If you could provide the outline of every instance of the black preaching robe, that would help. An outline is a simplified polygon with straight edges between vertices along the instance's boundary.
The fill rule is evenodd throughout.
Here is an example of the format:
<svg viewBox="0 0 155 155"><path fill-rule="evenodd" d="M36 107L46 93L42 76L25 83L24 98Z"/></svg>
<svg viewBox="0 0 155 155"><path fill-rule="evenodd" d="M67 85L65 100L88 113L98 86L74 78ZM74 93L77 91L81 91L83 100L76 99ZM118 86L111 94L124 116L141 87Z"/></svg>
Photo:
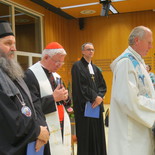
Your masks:
<svg viewBox="0 0 155 155"><path fill-rule="evenodd" d="M88 62L83 58L79 61L75 62L75 63L72 68L72 85L73 105L75 115L76 131L78 146L77 154L80 155L106 155L106 150L105 135L104 131L103 114L104 108L103 110L103 105L101 102L100 107L100 115L99 119L95 118L84 117L84 115L85 105L87 101L94 102L96 97L100 96L103 98L106 92L106 84L100 71L93 63L92 65L94 72L94 78L92 78L92 76L89 72L88 66Z"/></svg>
<svg viewBox="0 0 155 155"><path fill-rule="evenodd" d="M30 94L27 93L27 88L23 80L22 82L13 81L16 87L17 87L21 94L26 105L30 108L32 113L31 117L28 117L21 113L22 104L21 104L16 96L17 95L8 96L8 94L5 94L2 88L2 86L0 83L0 155L26 155L27 144L32 141L35 141L38 136L40 132L40 128L38 124L33 105L32 104L30 98Z"/></svg>

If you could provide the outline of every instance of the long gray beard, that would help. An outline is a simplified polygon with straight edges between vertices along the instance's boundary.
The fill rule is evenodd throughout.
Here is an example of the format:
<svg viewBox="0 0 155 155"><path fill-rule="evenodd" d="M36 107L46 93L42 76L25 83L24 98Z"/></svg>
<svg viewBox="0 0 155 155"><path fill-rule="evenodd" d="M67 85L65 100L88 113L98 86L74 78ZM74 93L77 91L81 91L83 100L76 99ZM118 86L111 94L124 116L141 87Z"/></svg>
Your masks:
<svg viewBox="0 0 155 155"><path fill-rule="evenodd" d="M17 79L22 78L24 77L24 73L21 67L18 62L17 62L13 59L9 59L7 58L3 55L4 56L0 55L3 57L0 57L0 66L12 80L13 80Z"/></svg>

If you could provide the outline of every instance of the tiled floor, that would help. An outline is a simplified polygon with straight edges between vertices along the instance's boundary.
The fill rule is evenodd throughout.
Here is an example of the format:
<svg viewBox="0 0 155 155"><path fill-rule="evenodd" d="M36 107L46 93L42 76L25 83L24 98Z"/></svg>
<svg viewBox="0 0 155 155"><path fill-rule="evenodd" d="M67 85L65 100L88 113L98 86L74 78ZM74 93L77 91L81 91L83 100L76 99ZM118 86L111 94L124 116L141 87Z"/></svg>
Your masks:
<svg viewBox="0 0 155 155"><path fill-rule="evenodd" d="M105 130L106 142L107 148L108 146L108 129L105 125ZM77 155L77 144L75 142L73 149L73 155ZM105 104L104 106L105 110L104 115L105 117L105 113L108 108L109 108L109 104Z"/></svg>

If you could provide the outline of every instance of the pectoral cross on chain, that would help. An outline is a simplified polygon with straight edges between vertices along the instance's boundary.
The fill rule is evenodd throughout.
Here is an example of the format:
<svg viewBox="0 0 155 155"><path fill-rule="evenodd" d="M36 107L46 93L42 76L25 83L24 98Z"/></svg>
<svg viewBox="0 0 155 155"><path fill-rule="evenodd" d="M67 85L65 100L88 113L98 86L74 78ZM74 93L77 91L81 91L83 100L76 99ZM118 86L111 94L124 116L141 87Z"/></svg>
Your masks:
<svg viewBox="0 0 155 155"><path fill-rule="evenodd" d="M93 74L92 73L91 77L94 83L95 79L94 81L95 78Z"/></svg>

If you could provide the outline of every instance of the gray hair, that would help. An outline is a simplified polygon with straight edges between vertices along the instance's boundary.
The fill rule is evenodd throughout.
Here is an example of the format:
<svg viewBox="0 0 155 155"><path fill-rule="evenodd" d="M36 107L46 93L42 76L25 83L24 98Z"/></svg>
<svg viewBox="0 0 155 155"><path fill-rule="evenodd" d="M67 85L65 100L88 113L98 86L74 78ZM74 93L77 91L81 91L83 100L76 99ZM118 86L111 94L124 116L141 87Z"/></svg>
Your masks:
<svg viewBox="0 0 155 155"><path fill-rule="evenodd" d="M24 73L22 68L16 60L12 58L12 59L7 58L7 54L6 54L2 52L0 52L0 66L7 75L13 80L17 79L22 78L24 77Z"/></svg>
<svg viewBox="0 0 155 155"><path fill-rule="evenodd" d="M46 55L50 55L48 56L53 57L55 55L59 54L63 55L67 55L66 51L63 49L44 49L42 53L42 58Z"/></svg>
<svg viewBox="0 0 155 155"><path fill-rule="evenodd" d="M92 43L88 42L86 43L85 43L81 46L81 50L84 51L85 46L88 44L94 46Z"/></svg>
<svg viewBox="0 0 155 155"><path fill-rule="evenodd" d="M134 45L135 44L135 40L134 40L137 36L139 39L143 39L146 33L146 32L151 31L150 29L144 26L138 26L134 28L131 32L128 39L128 44L130 45Z"/></svg>

